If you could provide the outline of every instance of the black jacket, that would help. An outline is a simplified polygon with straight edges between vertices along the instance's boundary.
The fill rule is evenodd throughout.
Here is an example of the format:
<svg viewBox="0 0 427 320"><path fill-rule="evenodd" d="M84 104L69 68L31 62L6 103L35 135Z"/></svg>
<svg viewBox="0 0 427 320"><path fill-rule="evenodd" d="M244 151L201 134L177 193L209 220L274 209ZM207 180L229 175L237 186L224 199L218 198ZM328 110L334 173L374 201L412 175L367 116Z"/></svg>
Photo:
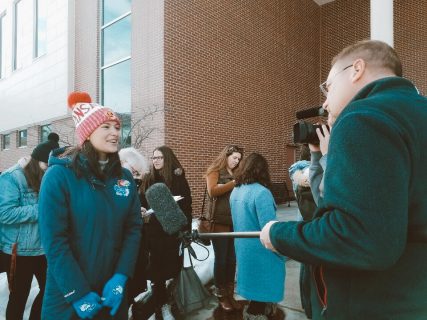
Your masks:
<svg viewBox="0 0 427 320"><path fill-rule="evenodd" d="M154 282L167 280L176 276L182 267L182 256L179 255L180 240L175 236L171 236L164 232L159 222L153 213L148 223L144 223L141 243L140 254L144 255L148 255L148 259L145 269L148 279ZM181 209L187 217L188 221L188 229L191 229L192 213L192 201L190 188L184 173L180 174L174 174L170 190L173 195L179 195L184 197L178 203ZM148 209L149 208L144 194L142 193L140 198L142 206ZM152 184L160 182L164 182L162 178L158 177Z"/></svg>

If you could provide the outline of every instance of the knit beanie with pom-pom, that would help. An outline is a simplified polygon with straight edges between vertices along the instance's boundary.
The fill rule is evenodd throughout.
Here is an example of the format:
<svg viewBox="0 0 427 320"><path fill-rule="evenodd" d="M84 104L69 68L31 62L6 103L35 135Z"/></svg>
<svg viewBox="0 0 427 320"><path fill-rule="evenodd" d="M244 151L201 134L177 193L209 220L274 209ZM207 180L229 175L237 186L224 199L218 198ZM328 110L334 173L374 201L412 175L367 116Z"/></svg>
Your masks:
<svg viewBox="0 0 427 320"><path fill-rule="evenodd" d="M78 144L81 146L99 126L108 121L116 121L120 126L120 120L113 111L109 108L92 102L91 98L87 92L72 92L68 97L68 106L72 111L72 115L76 128L76 133L78 140Z"/></svg>

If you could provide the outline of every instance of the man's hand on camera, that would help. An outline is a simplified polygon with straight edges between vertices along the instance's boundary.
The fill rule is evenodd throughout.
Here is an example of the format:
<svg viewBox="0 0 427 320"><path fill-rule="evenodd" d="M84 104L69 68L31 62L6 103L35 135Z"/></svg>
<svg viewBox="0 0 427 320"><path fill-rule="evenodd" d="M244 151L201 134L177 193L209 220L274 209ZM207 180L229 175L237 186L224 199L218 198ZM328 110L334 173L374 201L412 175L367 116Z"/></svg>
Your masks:
<svg viewBox="0 0 427 320"><path fill-rule="evenodd" d="M319 128L317 129L316 130L320 143L319 147L322 154L323 155L327 154L328 150L329 141L330 137L330 133L327 126L326 125L322 125L323 134L322 132ZM311 151L311 146L310 149Z"/></svg>

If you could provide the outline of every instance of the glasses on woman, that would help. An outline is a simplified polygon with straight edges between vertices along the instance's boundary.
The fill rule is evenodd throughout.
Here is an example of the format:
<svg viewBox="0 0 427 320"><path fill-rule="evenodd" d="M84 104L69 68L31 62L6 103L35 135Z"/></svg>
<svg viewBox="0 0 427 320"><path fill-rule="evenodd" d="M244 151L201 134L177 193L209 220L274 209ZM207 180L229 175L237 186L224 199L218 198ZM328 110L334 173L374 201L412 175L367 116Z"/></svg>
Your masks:
<svg viewBox="0 0 427 320"><path fill-rule="evenodd" d="M163 160L164 157L162 156L153 156L151 159L154 161L159 160Z"/></svg>

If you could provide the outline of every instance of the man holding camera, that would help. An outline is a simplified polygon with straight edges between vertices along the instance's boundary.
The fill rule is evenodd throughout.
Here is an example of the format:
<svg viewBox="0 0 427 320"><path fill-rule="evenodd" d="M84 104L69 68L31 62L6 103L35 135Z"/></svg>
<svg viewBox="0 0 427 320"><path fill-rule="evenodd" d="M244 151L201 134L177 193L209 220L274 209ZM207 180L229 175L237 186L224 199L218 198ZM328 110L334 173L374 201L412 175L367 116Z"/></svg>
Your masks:
<svg viewBox="0 0 427 320"><path fill-rule="evenodd" d="M427 99L421 96L411 82L403 78L401 63L395 51L388 45L380 41L369 40L359 42L346 48L334 58L328 78L320 87L327 97L323 107L329 112L333 126L330 138L324 184L324 196L312 222L270 222L263 228L260 239L265 247L295 259L312 265L312 303L314 319L427 319L427 276L427 166Z"/></svg>

